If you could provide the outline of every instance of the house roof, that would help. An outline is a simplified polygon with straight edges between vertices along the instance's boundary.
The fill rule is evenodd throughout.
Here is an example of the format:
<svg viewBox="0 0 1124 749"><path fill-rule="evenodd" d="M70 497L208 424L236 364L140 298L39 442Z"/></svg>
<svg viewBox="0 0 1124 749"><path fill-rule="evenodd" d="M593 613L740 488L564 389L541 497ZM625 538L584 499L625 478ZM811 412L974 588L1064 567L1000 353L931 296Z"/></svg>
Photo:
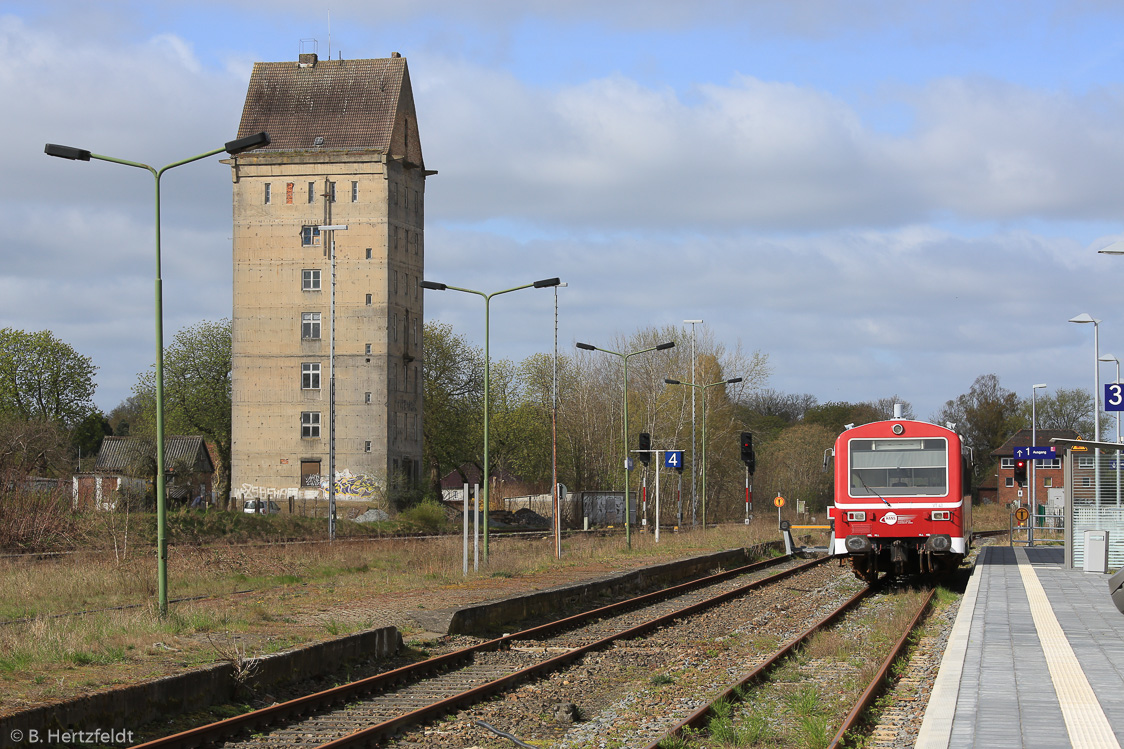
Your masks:
<svg viewBox="0 0 1124 749"><path fill-rule="evenodd" d="M1021 429L1006 440L1001 446L990 453L991 457L1002 457L1013 456L1015 447L1032 446L1032 430L1028 429ZM1066 429L1038 429L1036 433L1036 440L1033 445L1049 447L1053 445L1050 440L1054 438L1079 439L1077 431Z"/></svg>
<svg viewBox="0 0 1124 749"><path fill-rule="evenodd" d="M238 133L240 138L265 130L270 136L271 144L238 157L252 159L254 154L287 151L371 150L402 159L414 166L423 167L411 86L405 58L396 54L390 58L347 60L319 60L315 54L302 54L299 61L254 63Z"/></svg>
<svg viewBox="0 0 1124 749"><path fill-rule="evenodd" d="M125 472L136 469L141 460L155 458L155 440L146 438L106 436L103 440L94 468L95 472ZM164 445L165 467L172 472L176 466L184 464L191 465L195 473L214 473L214 465L202 436L165 436Z"/></svg>
<svg viewBox="0 0 1124 749"><path fill-rule="evenodd" d="M465 481L471 486L481 484L482 470L473 463L463 463L458 470L453 470L441 479L441 489L446 490L462 489ZM521 482L519 478L504 470L492 468L492 474L494 481L502 483ZM460 477L463 472L465 478Z"/></svg>

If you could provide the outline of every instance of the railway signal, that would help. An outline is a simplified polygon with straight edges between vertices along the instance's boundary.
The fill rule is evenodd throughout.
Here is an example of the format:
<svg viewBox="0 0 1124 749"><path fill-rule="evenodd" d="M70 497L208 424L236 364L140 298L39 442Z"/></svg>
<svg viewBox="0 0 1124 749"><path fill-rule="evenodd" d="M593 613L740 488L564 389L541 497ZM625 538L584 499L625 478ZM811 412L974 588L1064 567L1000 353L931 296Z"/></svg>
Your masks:
<svg viewBox="0 0 1124 749"><path fill-rule="evenodd" d="M651 449L651 437L649 433L639 433L639 461L645 466L649 466L651 457L650 451Z"/></svg>
<svg viewBox="0 0 1124 749"><path fill-rule="evenodd" d="M1027 460L1023 459L1015 459L1014 464L1014 479L1016 483L1021 484L1027 482Z"/></svg>
<svg viewBox="0 0 1124 749"><path fill-rule="evenodd" d="M755 453L752 444L752 432L742 432L740 436L740 444L741 460L745 465L750 475L753 475L755 471Z"/></svg>

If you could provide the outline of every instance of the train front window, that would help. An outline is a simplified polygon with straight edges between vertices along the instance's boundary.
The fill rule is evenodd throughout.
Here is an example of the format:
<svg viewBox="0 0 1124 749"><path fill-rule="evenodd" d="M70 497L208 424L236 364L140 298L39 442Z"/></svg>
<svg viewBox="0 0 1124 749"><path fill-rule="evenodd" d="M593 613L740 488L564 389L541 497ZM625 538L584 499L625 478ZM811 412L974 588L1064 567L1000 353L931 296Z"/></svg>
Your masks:
<svg viewBox="0 0 1124 749"><path fill-rule="evenodd" d="M945 438L922 439L856 439L849 442L850 487L849 494L853 497L917 496L942 496L948 494L948 446Z"/></svg>

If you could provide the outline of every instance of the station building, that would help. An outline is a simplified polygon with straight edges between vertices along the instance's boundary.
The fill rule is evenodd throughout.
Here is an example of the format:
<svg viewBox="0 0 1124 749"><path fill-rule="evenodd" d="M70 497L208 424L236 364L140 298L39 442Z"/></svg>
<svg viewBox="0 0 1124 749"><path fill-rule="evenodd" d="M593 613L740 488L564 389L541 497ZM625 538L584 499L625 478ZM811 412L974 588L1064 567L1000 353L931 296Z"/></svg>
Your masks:
<svg viewBox="0 0 1124 749"><path fill-rule="evenodd" d="M330 410L335 412L335 469L391 487L415 484L421 474L423 401L421 385L423 298L417 283L424 273L424 204L426 177L436 173L425 169L406 59L396 53L384 59L322 60L315 54L300 54L298 61L255 63L238 132L239 137L265 130L273 140L269 146L230 158L233 186L232 491L318 487L328 472ZM335 409L330 409L330 375L335 364ZM334 315L331 306L333 240L335 253Z"/></svg>

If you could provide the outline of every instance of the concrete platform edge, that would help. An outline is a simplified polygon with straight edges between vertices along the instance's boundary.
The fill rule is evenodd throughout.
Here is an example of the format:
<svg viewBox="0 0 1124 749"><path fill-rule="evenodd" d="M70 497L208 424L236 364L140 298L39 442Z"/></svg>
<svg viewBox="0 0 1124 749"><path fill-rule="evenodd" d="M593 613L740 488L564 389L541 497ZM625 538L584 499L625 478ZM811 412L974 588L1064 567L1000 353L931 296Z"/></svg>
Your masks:
<svg viewBox="0 0 1124 749"><path fill-rule="evenodd" d="M960 605L925 713L916 744L916 749L947 749L950 741L955 711L967 649L968 636L977 602L983 559L990 547L981 547L973 568L973 572Z"/></svg>

